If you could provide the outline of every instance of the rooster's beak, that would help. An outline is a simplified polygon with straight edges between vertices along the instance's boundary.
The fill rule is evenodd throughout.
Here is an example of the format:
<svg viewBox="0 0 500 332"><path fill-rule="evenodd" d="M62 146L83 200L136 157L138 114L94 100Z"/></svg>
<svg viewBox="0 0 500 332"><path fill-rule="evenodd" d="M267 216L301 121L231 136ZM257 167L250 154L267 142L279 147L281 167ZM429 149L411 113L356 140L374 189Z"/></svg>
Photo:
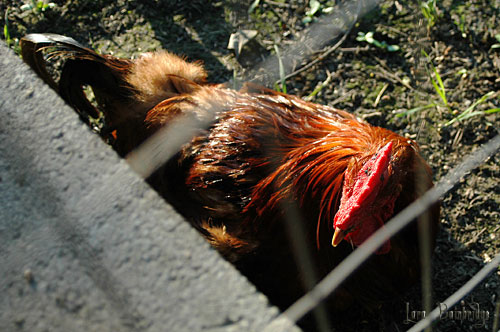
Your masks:
<svg viewBox="0 0 500 332"><path fill-rule="evenodd" d="M344 231L337 227L335 230L332 240L332 246L335 247L342 241L345 236L346 235Z"/></svg>

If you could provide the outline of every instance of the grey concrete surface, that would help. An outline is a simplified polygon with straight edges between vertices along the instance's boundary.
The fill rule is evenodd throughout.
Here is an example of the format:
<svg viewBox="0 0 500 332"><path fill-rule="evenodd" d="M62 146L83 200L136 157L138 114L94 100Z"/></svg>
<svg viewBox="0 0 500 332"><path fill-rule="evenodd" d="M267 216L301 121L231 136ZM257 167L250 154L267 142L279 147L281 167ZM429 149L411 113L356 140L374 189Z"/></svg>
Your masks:
<svg viewBox="0 0 500 332"><path fill-rule="evenodd" d="M260 331L279 311L228 263L219 257L196 232L110 149L80 121L74 112L49 88L31 72L13 52L0 42L0 331Z"/></svg>

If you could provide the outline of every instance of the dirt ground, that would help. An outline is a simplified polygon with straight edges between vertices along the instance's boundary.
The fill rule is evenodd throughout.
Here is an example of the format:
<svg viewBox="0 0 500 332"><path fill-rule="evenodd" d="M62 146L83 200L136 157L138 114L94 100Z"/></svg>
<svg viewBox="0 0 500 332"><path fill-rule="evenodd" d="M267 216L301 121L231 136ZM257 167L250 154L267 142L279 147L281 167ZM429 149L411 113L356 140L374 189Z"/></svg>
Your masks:
<svg viewBox="0 0 500 332"><path fill-rule="evenodd" d="M339 37L327 42L294 67L298 69L315 61L311 66L286 80L287 92L350 111L372 124L389 128L418 142L438 181L466 156L500 132L499 114L482 112L500 107L500 0L459 1L453 0L438 1L436 7L427 2L436 11L427 15L417 1L384 1L355 24L339 48L331 49ZM343 1L297 1L269 0L251 1L157 0L148 2L97 0L57 0L38 9L27 7L36 2L4 0L0 3L0 11L6 19L11 47L16 51L18 39L25 34L35 32L49 32L68 35L99 52L125 57L135 57L144 52L165 49L184 55L191 60L202 60L209 72L209 81L224 82L243 76L263 59L276 53L275 44L283 49L292 44L315 22L335 11L334 5ZM466 282L500 251L500 198L499 171L500 157L498 153L466 177L443 198L441 228L432 264L433 276L433 304L443 301ZM484 322L447 319L437 321L435 331L492 331L498 317L500 288L500 269L479 285L455 310L477 308L490 314ZM406 323L407 303L410 310L422 310L420 288L416 288L395 303L387 315L373 315L366 313L349 324L340 324L336 330L369 331L404 331L412 325ZM257 31L257 35L242 50L238 58L227 46L231 34L245 29ZM477 115L459 121L449 122L471 107ZM442 79L446 100L440 96L438 76ZM326 56L321 56L328 50L334 50Z"/></svg>

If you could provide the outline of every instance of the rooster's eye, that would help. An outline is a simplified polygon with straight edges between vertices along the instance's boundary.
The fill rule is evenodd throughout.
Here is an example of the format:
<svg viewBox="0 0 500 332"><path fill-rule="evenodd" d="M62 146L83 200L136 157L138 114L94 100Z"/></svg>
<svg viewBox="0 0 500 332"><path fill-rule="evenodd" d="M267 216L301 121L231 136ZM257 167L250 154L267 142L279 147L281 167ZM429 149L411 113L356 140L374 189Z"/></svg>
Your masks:
<svg viewBox="0 0 500 332"><path fill-rule="evenodd" d="M359 227L359 225L352 225L352 226L346 229L345 232L347 234L352 233L352 232L357 230Z"/></svg>

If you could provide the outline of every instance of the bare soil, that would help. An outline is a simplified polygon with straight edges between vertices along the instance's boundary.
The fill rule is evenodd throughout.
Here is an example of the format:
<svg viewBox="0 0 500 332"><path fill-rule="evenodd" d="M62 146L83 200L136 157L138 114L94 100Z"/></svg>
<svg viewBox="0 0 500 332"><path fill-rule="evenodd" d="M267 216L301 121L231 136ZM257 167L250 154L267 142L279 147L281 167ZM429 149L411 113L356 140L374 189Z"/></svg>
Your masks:
<svg viewBox="0 0 500 332"><path fill-rule="evenodd" d="M311 100L347 110L375 125L386 127L418 141L438 181L470 153L499 133L499 113L480 115L445 125L487 93L492 92L490 98L476 107L477 111L500 107L500 48L491 47L499 43L494 36L500 34L500 0L478 0L468 1L450 0L438 1L435 24L429 25L417 1L383 1L354 26L341 46L308 69L297 74L286 81L288 92L305 98L326 81L325 85ZM19 1L5 0L0 3L0 12L6 15L9 33L13 41L11 48L17 49L16 40L29 32L49 32L68 35L99 52L124 57L135 57L144 52L166 49L192 60L202 60L209 72L211 82L226 82L243 73L267 56L275 54L274 44L283 47L292 44L315 21L328 13L335 1L320 1L320 8L308 23L306 18L314 1L261 0L249 15L249 8L253 1L156 0L147 2L98 0L54 1L54 6L39 11L22 9ZM434 305L444 300L467 281L500 251L500 198L499 171L500 157L498 153L467 176L443 198L441 228L432 264ZM478 310L490 313L488 319L471 321L446 318L436 322L435 331L491 331L499 317L500 273L497 269L454 309ZM330 317L338 331L402 331L409 328L407 310L423 311L419 286L388 306L383 314L352 311L351 321L336 323L336 317ZM242 29L257 30L257 37L243 49L239 59L227 46L231 34ZM430 62L434 65L442 78L449 108L445 106L429 78L434 76ZM359 33L372 32L375 40L400 47L396 52L356 39ZM338 40L337 38L297 65L297 69L315 60ZM438 105L398 117L409 110L430 104Z"/></svg>

